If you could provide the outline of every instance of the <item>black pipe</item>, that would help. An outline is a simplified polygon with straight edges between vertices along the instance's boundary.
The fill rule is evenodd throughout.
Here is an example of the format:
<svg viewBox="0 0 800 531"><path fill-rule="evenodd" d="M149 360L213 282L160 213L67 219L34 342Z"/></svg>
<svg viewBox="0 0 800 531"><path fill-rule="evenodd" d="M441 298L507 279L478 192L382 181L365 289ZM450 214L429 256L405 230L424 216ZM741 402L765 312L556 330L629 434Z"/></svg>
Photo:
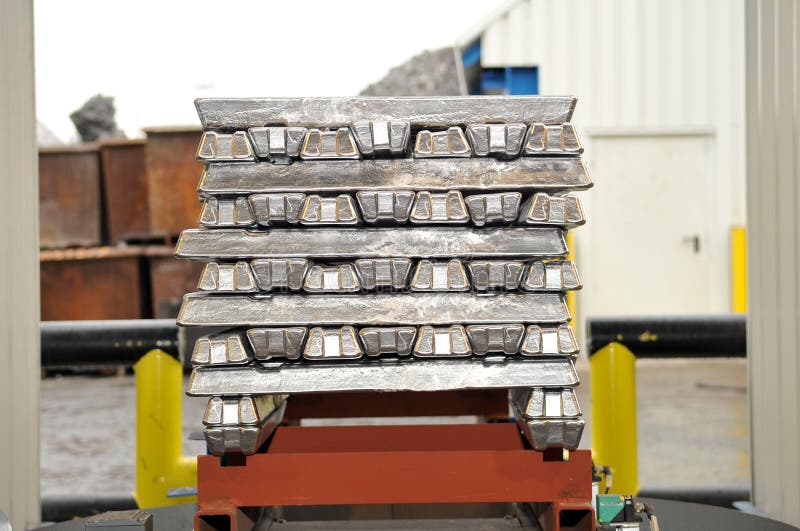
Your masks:
<svg viewBox="0 0 800 531"><path fill-rule="evenodd" d="M61 522L91 516L109 511L131 510L138 508L133 498L129 496L50 496L41 498L41 522Z"/></svg>
<svg viewBox="0 0 800 531"><path fill-rule="evenodd" d="M726 314L720 315L649 317L592 317L587 320L587 349L590 355L611 342L622 343L638 357L666 358L709 357L746 357L746 314Z"/></svg>
<svg viewBox="0 0 800 531"><path fill-rule="evenodd" d="M160 320L114 320L92 321L43 321L40 326L41 342L41 367L63 367L79 365L133 365L142 355L151 350L157 348L178 357L178 328L174 320L164 319Z"/></svg>
<svg viewBox="0 0 800 531"><path fill-rule="evenodd" d="M716 506L718 507L733 508L733 503L739 501L750 501L750 491L747 487L694 488L690 489L682 488L665 488L644 488L638 493L638 497L654 498Z"/></svg>

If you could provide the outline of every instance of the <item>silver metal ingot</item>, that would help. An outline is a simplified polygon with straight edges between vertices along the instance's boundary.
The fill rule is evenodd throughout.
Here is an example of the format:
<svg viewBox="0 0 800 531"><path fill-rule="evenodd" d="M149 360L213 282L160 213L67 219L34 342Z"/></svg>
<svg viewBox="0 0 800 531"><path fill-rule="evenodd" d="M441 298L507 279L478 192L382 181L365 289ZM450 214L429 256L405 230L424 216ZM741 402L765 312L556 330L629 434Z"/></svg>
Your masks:
<svg viewBox="0 0 800 531"><path fill-rule="evenodd" d="M437 131L433 132L426 130L422 130L417 133L415 146L413 154L415 158L456 157L471 157L472 151L465 135L460 127L453 126L444 131Z"/></svg>
<svg viewBox="0 0 800 531"><path fill-rule="evenodd" d="M255 224L255 218L246 197L240 197L233 199L224 199L210 198L204 199L199 220L200 224L209 227L247 227Z"/></svg>
<svg viewBox="0 0 800 531"><path fill-rule="evenodd" d="M515 404L522 415L527 418L545 418L578 417L582 414L574 388L569 387L561 388L546 388L541 387L526 389L512 389L510 399Z"/></svg>
<svg viewBox="0 0 800 531"><path fill-rule="evenodd" d="M209 451L215 455L222 455L226 453L241 453L247 455L253 454L260 448L281 422L286 406L285 396L263 396L232 398L215 397L210 400L204 419L204 433ZM241 422L233 422L237 418Z"/></svg>
<svg viewBox="0 0 800 531"><path fill-rule="evenodd" d="M306 276L303 288L306 292L315 293L321 293L325 292L334 293L350 293L360 291L360 284L354 268L352 264L342 264L330 266L315 265L310 268Z"/></svg>
<svg viewBox="0 0 800 531"><path fill-rule="evenodd" d="M297 359L302 355L307 329L303 327L282 327L280 328L252 328L247 331L247 336L253 349L255 360L266 361L276 358Z"/></svg>
<svg viewBox="0 0 800 531"><path fill-rule="evenodd" d="M334 224L341 225L353 225L358 224L360 220L352 199L348 194L344 194L334 197L322 197L318 195L308 195L300 217L300 223L306 225Z"/></svg>
<svg viewBox="0 0 800 531"><path fill-rule="evenodd" d="M310 360L349 360L362 358L363 353L354 328L350 326L328 329L317 327L310 330L303 354L304 358Z"/></svg>
<svg viewBox="0 0 800 531"><path fill-rule="evenodd" d="M379 221L388 220L399 223L405 223L409 218L415 195L414 191L359 191L356 195L364 220L369 223L374 223Z"/></svg>
<svg viewBox="0 0 800 531"><path fill-rule="evenodd" d="M468 291L470 287L466 272L460 260L454 259L447 262L433 262L429 260L421 260L418 264L411 281L411 291Z"/></svg>
<svg viewBox="0 0 800 531"><path fill-rule="evenodd" d="M286 395L263 394L254 396L234 397L215 396L210 399L203 418L203 424L207 426L223 426L256 425L262 421L285 399Z"/></svg>
<svg viewBox="0 0 800 531"><path fill-rule="evenodd" d="M453 325L455 326L443 327L422 326L419 330L419 334L413 352L414 356L419 357L440 357L444 358L463 357L469 357L472 352L464 327L459 325Z"/></svg>
<svg viewBox="0 0 800 531"><path fill-rule="evenodd" d="M185 296L177 320L181 326L294 326L297 322L310 326L377 326L448 325L452 323L473 324L496 324L512 322L559 324L569 321L570 317L563 294L511 292L498 296L487 296L474 293L453 292L403 293L367 293L356 296L345 294L320 294L301 296L286 294L277 294L267 297L191 294Z"/></svg>
<svg viewBox="0 0 800 531"><path fill-rule="evenodd" d="M511 222L517 220L520 201L521 203L522 194L518 192L507 192L503 193L485 194L468 196L465 200L471 219L476 226L482 226L493 223Z"/></svg>
<svg viewBox="0 0 800 531"><path fill-rule="evenodd" d="M237 229L200 230L192 229L183 231L176 247L175 256L200 260L236 260L243 257L260 258L311 258L323 260L341 260L351 258L418 258L445 259L458 257L524 259L531 256L556 258L566 255L567 251L563 229L547 227L516 227L482 228L442 226L438 227L398 228L359 228L347 227L306 229L273 229L268 231L254 232Z"/></svg>
<svg viewBox="0 0 800 531"><path fill-rule="evenodd" d="M360 155L353 136L348 127L342 127L332 131L322 131L318 129L309 129L306 133L300 155L302 159L307 160L332 159L359 159Z"/></svg>
<svg viewBox="0 0 800 531"><path fill-rule="evenodd" d="M485 261L472 260L467 265L472 282L472 286L477 290L488 290L492 289L509 290L516 290L519 286L525 266L524 262L518 261L495 260Z"/></svg>
<svg viewBox="0 0 800 531"><path fill-rule="evenodd" d="M573 331L571 327L565 323L556 327L544 327L536 325L531 325L527 327L525 338L520 353L526 356L575 356L579 351L578 344Z"/></svg>
<svg viewBox="0 0 800 531"><path fill-rule="evenodd" d="M476 389L505 389L521 387L565 387L578 385L578 376L570 359L559 360L508 358L502 363L488 362L484 358L462 359L426 359L404 358L388 363L381 361L361 361L330 364L282 364L276 367L253 365L218 368L195 368L190 378L186 394L193 396L211 396L223 394L311 393L347 391L415 391L419 392Z"/></svg>
<svg viewBox="0 0 800 531"><path fill-rule="evenodd" d="M513 158L519 155L527 129L525 124L519 123L505 124L500 123L496 124L471 124L467 126L467 135L476 155L481 156L491 155L500 158Z"/></svg>
<svg viewBox="0 0 800 531"><path fill-rule="evenodd" d="M524 281L521 288L528 291L553 291L574 290L581 289L582 285L575 264L571 261L534 261L529 268Z"/></svg>
<svg viewBox="0 0 800 531"><path fill-rule="evenodd" d="M256 155L261 158L277 164L289 164L293 158L299 157L307 129L303 127L251 127L248 131L253 142Z"/></svg>
<svg viewBox="0 0 800 531"><path fill-rule="evenodd" d="M470 325L466 329L473 352L478 355L484 355L491 352L493 353L498 352L509 355L518 353L522 342L523 336L525 330L523 324L500 324L498 325Z"/></svg>
<svg viewBox="0 0 800 531"><path fill-rule="evenodd" d="M247 262L239 262L232 264L211 262L205 266L201 275L197 288L202 291L211 292L252 292L257 291L255 280L251 271L250 266Z"/></svg>
<svg viewBox="0 0 800 531"><path fill-rule="evenodd" d="M256 194L250 195L248 199L257 223L262 226L270 226L274 224L283 222L293 224L299 223L303 206L306 201L306 194L300 193L276 193L274 194Z"/></svg>
<svg viewBox="0 0 800 531"><path fill-rule="evenodd" d="M353 129L360 152L365 155L386 156L401 156L405 152L410 134L410 126L409 122L385 121L372 121L363 120L353 123Z"/></svg>
<svg viewBox="0 0 800 531"><path fill-rule="evenodd" d="M564 196L553 196L543 193L537 193L525 203L521 209L519 221L526 224L538 224L568 226L577 226L585 223L585 217L578 198L570 195Z"/></svg>
<svg viewBox="0 0 800 531"><path fill-rule="evenodd" d="M222 333L201 337L196 340L191 359L193 365L231 365L244 364L250 361L251 357L245 344L244 334L237 332L222 332Z"/></svg>
<svg viewBox="0 0 800 531"><path fill-rule="evenodd" d="M196 155L197 160L203 162L229 162L254 161L255 157L246 132L240 131L231 134L209 131L204 132Z"/></svg>
<svg viewBox="0 0 800 531"><path fill-rule="evenodd" d="M368 356L378 356L382 354L395 354L399 356L408 356L411 352L416 334L416 327L371 327L359 329L359 334L361 341Z"/></svg>
<svg viewBox="0 0 800 531"><path fill-rule="evenodd" d="M256 259L251 261L251 267L256 279L260 291L270 291L274 289L280 289L299 290L303 287L303 283L308 267L308 260L299 258L288 258L282 259Z"/></svg>
<svg viewBox="0 0 800 531"><path fill-rule="evenodd" d="M411 265L411 260L407 258L384 258L380 259L361 259L355 260L355 266L363 288L369 290L380 288L385 288L402 289L406 287L409 272Z"/></svg>
<svg viewBox="0 0 800 531"><path fill-rule="evenodd" d="M541 451L549 448L558 447L572 450L578 447L584 426L580 408L573 388L536 387L529 389L512 389L511 393L510 402L513 407L518 423L526 437L534 448Z"/></svg>
<svg viewBox="0 0 800 531"><path fill-rule="evenodd" d="M574 128L569 122L561 125L547 125L539 123L531 124L529 131L523 154L528 156L533 155L577 155L582 154L583 150Z"/></svg>
<svg viewBox="0 0 800 531"><path fill-rule="evenodd" d="M411 222L420 224L425 223L466 223L469 219L464 201L460 192L456 191L451 191L444 193L433 193L422 191L417 193L416 200L410 218Z"/></svg>

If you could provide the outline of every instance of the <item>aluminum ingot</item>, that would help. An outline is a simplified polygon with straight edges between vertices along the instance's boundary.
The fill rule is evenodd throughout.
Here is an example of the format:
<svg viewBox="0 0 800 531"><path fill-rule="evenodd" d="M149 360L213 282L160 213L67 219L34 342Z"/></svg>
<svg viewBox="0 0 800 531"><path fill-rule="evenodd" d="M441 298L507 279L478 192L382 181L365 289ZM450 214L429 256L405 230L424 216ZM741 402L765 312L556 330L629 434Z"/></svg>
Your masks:
<svg viewBox="0 0 800 531"><path fill-rule="evenodd" d="M299 157L307 129L303 127L251 127L248 131L252 140L256 154L259 158L266 159L275 164L289 164L293 158Z"/></svg>
<svg viewBox="0 0 800 531"><path fill-rule="evenodd" d="M197 160L201 162L221 162L232 161L236 162L247 161L254 161L255 157L246 132L240 131L231 134L208 131L204 132L196 155Z"/></svg>
<svg viewBox="0 0 800 531"><path fill-rule="evenodd" d="M585 224L585 218L578 198L570 195L564 196L553 196L543 193L537 193L521 207L520 223L528 224L556 225L569 227Z"/></svg>
<svg viewBox="0 0 800 531"><path fill-rule="evenodd" d="M383 121L372 121L363 120L353 123L353 129L360 152L365 155L386 156L402 156L405 152L410 134L410 126L409 122Z"/></svg>
<svg viewBox="0 0 800 531"><path fill-rule="evenodd" d="M415 146L413 154L415 158L461 157L469 157L473 154L470 146L461 128L456 126L452 126L445 131L437 131L433 132L426 130L422 130L417 133Z"/></svg>
<svg viewBox="0 0 800 531"><path fill-rule="evenodd" d="M510 400L514 403L525 418L547 418L576 417L581 416L581 411L574 388L569 387L561 388L546 388L541 387L528 389L520 388L511 390Z"/></svg>
<svg viewBox="0 0 800 531"><path fill-rule="evenodd" d="M247 331L247 336L253 349L255 360L266 361L276 358L297 359L301 357L307 331L306 327L283 327L281 328L252 328Z"/></svg>
<svg viewBox="0 0 800 531"><path fill-rule="evenodd" d="M368 356L378 356L382 354L395 354L399 356L408 356L411 352L416 334L416 327L371 327L359 329L359 334L361 341Z"/></svg>
<svg viewBox="0 0 800 531"><path fill-rule="evenodd" d="M276 223L288 223L292 224L299 223L303 206L306 201L306 194L300 193L276 193L274 194L256 194L250 195L248 199L257 223L262 226L270 226Z"/></svg>
<svg viewBox="0 0 800 531"><path fill-rule="evenodd" d="M238 262L234 264L210 262L205 266L200 278L197 288L202 291L211 292L252 292L257 291L255 280L250 269L250 265L246 262Z"/></svg>
<svg viewBox="0 0 800 531"><path fill-rule="evenodd" d="M453 259L447 262L435 262L428 260L421 260L418 264L411 281L411 291L468 291L470 287L466 272L460 260Z"/></svg>
<svg viewBox="0 0 800 531"><path fill-rule="evenodd" d="M411 265L411 260L407 258L384 258L380 259L361 259L355 260L355 266L363 288L369 290L380 288L385 288L402 289L406 287L409 272Z"/></svg>
<svg viewBox="0 0 800 531"><path fill-rule="evenodd" d="M307 160L332 159L359 159L360 155L353 136L348 127L343 127L333 131L322 131L318 129L309 129L306 133L300 155L302 159Z"/></svg>
<svg viewBox="0 0 800 531"><path fill-rule="evenodd" d="M468 196L465 200L471 219L476 226L483 226L487 224L498 223L509 223L517 219L520 202L521 202L522 194L518 192L506 192L504 193L484 194Z"/></svg>
<svg viewBox="0 0 800 531"><path fill-rule="evenodd" d="M255 218L246 197L240 197L233 199L224 199L208 198L203 201L199 222L203 225L209 227L247 227L255 224Z"/></svg>
<svg viewBox="0 0 800 531"><path fill-rule="evenodd" d="M574 290L581 289L582 286L581 281L574 263L570 261L534 261L529 268L522 286L523 289L529 291L553 291Z"/></svg>
<svg viewBox="0 0 800 531"><path fill-rule="evenodd" d="M303 287L303 283L308 267L308 260L299 258L295 259L285 259L256 259L251 261L251 267L256 279L260 291L270 291L274 289L280 289L299 290Z"/></svg>
<svg viewBox="0 0 800 531"><path fill-rule="evenodd" d="M474 151L477 156L485 156L490 155L504 159L513 158L519 155L527 129L523 123L499 124L471 124L467 126L467 135Z"/></svg>
<svg viewBox="0 0 800 531"><path fill-rule="evenodd" d="M204 420L204 432L209 452L215 455L222 455L226 453L241 453L247 455L255 453L275 430L282 420L286 405L285 396L262 395L254 397L228 398L214 397L209 403ZM237 418L242 422L232 422ZM213 421L220 419L219 423Z"/></svg>
<svg viewBox="0 0 800 531"><path fill-rule="evenodd" d="M560 125L547 125L539 123L531 124L523 153L525 156L538 155L580 155L583 151L582 147L572 124L568 123Z"/></svg>
<svg viewBox="0 0 800 531"><path fill-rule="evenodd" d="M306 292L315 293L329 292L332 293L351 293L360 291L360 284L353 265L349 264L343 264L341 265L327 266L315 265L310 268L306 276L303 288Z"/></svg>
<svg viewBox="0 0 800 531"><path fill-rule="evenodd" d="M401 223L408 221L415 195L414 191L400 191L396 192L390 191L359 191L356 195L364 220L369 223L373 223L385 220Z"/></svg>
<svg viewBox="0 0 800 531"><path fill-rule="evenodd" d="M464 201L460 192L456 191L452 191L444 193L432 193L423 191L417 193L416 200L410 217L411 223L466 223L469 219Z"/></svg>
<svg viewBox="0 0 800 531"><path fill-rule="evenodd" d="M244 364L248 362L252 359L245 344L244 334L239 332L222 332L222 333L201 337L196 340L191 359L193 365L231 365Z"/></svg>
<svg viewBox="0 0 800 531"><path fill-rule="evenodd" d="M336 224L337 225L353 225L358 224L360 220L352 199L349 195L344 194L334 197L322 197L318 195L308 195L300 217L300 223L306 225Z"/></svg>
<svg viewBox="0 0 800 531"><path fill-rule="evenodd" d="M492 289L509 290L515 290L519 287L525 265L520 261L495 260L483 261L474 260L467 263L473 287L477 290L488 290Z"/></svg>
<svg viewBox="0 0 800 531"><path fill-rule="evenodd" d="M509 355L518 353L522 342L523 336L525 330L523 324L502 324L498 325L469 325L466 330L473 352L477 355L484 355L491 352L497 352Z"/></svg>
<svg viewBox="0 0 800 531"><path fill-rule="evenodd" d="M90 531L119 531L124 529L124 531L153 531L153 514L139 510L126 510L124 511L109 511L87 518L84 529ZM12 527L8 526L3 526L10 531Z"/></svg>
<svg viewBox="0 0 800 531"><path fill-rule="evenodd" d="M442 327L422 326L419 330L419 335L414 348L414 356L419 357L442 357L446 358L461 357L469 357L472 352L463 326L457 325L447 327Z"/></svg>
<svg viewBox="0 0 800 531"><path fill-rule="evenodd" d="M212 397L209 401L202 421L205 426L224 426L255 425L261 422L285 399L286 395L263 394L263 395L236 397Z"/></svg>
<svg viewBox="0 0 800 531"><path fill-rule="evenodd" d="M309 336L303 354L304 358L310 360L349 360L362 358L363 353L354 328L349 326L339 328L325 329L318 327L312 328L309 332Z"/></svg>
<svg viewBox="0 0 800 531"><path fill-rule="evenodd" d="M576 449L580 440L584 425L579 404L573 388L569 387L562 388L554 387L536 387L528 389L511 389L510 402L515 412L518 423L526 437L534 448L541 451L548 448L559 447L571 450Z"/></svg>
<svg viewBox="0 0 800 531"><path fill-rule="evenodd" d="M528 326L522 348L521 347L520 353L526 356L565 356L563 355L575 356L579 351L578 344L572 329L568 324L563 324L557 327L544 327L536 325L532 325Z"/></svg>
<svg viewBox="0 0 800 531"><path fill-rule="evenodd" d="M535 450L542 451L552 448L561 448L572 451L578 448L585 424L583 417L571 418L545 418L527 419L520 415L516 407L514 406L515 415L520 429Z"/></svg>

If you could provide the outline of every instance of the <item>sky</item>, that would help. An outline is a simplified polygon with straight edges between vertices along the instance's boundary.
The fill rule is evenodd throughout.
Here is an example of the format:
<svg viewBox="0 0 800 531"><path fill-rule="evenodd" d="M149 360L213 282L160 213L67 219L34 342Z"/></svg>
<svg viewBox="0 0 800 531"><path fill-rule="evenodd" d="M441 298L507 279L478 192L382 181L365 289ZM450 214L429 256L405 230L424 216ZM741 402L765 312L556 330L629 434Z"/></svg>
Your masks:
<svg viewBox="0 0 800 531"><path fill-rule="evenodd" d="M449 45L503 2L488 0L404 0L400 2L345 0L266 1L152 0L35 0L36 103L38 119L63 141L75 140L77 135L68 115L96 92L115 97L118 123L128 136L141 136L141 127L198 124L192 100L198 97L219 96L296 96L355 95L368 84L381 78L389 69L422 51Z"/></svg>

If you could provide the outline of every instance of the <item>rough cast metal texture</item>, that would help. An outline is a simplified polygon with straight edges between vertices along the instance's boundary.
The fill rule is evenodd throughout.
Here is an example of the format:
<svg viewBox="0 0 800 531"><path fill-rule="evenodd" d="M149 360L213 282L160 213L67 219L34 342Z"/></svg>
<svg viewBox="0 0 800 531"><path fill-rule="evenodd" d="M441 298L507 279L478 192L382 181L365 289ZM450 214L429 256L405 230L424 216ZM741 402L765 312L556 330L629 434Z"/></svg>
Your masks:
<svg viewBox="0 0 800 531"><path fill-rule="evenodd" d="M200 229L185 230L177 244L176 256L206 262L196 293L185 296L178 324L218 329L196 340L189 394L210 397L203 428L211 453L256 453L281 420L287 394L332 391L421 391L508 388L520 428L535 449L576 448L584 425L573 387L579 383L572 361L579 351L565 302L565 291L582 288L575 264L566 260L565 231L586 222L579 199L566 193L591 187L578 136L570 121L576 100L571 97L486 97L428 98L294 98L202 99L195 102L205 131L196 158L206 164L198 189L202 202Z"/></svg>

